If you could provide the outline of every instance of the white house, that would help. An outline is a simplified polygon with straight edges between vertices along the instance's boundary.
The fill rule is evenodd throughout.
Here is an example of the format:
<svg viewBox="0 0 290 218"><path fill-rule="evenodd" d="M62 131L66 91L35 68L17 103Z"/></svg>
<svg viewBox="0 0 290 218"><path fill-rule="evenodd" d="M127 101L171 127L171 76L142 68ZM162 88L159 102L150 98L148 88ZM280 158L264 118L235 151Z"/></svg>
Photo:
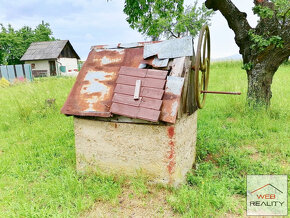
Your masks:
<svg viewBox="0 0 290 218"><path fill-rule="evenodd" d="M44 76L67 75L74 75L78 73L78 60L80 59L77 53L76 53L69 40L59 40L57 41L35 42L30 44L30 46L22 57L20 61L25 61L26 64L31 64L32 71L33 77Z"/></svg>

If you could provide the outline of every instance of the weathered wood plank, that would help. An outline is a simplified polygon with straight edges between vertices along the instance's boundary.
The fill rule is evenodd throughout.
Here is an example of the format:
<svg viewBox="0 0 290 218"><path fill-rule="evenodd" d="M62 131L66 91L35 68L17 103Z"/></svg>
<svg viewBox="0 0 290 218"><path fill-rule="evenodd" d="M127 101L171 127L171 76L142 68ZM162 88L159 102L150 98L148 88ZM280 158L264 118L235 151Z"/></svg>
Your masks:
<svg viewBox="0 0 290 218"><path fill-rule="evenodd" d="M178 112L178 116L179 118L182 117L183 114L187 112L187 100L188 94L189 78L191 71L191 61L190 57L186 57L185 59L184 72L184 79L185 79L183 88L182 95L180 102L180 106Z"/></svg>
<svg viewBox="0 0 290 218"><path fill-rule="evenodd" d="M173 61L172 65L172 69L170 73L170 77L171 76L183 77L184 75L184 70L185 58L187 57L181 57L179 58L175 58Z"/></svg>

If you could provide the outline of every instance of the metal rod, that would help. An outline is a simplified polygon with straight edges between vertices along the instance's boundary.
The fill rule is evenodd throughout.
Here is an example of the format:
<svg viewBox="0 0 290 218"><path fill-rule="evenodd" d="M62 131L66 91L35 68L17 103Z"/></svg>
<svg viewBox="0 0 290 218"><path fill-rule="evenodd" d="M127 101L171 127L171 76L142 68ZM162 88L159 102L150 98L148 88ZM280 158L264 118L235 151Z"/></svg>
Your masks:
<svg viewBox="0 0 290 218"><path fill-rule="evenodd" d="M221 94L236 95L241 95L241 93L239 92L225 92L211 91L201 91L201 93L217 94Z"/></svg>

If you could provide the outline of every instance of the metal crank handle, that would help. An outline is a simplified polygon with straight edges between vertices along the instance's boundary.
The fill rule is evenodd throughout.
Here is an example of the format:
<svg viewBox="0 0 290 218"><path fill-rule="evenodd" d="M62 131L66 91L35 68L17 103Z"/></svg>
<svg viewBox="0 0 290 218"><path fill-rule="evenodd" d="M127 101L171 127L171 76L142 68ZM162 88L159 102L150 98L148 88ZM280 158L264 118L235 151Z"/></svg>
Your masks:
<svg viewBox="0 0 290 218"><path fill-rule="evenodd" d="M212 91L201 91L201 93L215 94L219 94L234 95L241 95L241 92L226 92Z"/></svg>

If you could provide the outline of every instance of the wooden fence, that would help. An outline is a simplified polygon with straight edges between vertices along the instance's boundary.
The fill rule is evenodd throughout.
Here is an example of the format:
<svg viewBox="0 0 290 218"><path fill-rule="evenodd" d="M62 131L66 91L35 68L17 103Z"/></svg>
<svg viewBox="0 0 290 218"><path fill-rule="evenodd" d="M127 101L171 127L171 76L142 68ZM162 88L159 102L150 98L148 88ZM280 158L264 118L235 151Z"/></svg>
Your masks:
<svg viewBox="0 0 290 218"><path fill-rule="evenodd" d="M30 64L20 64L18 65L4 65L0 66L0 80L2 77L4 78L10 82L14 82L16 80L27 80L32 81L33 79L32 73L31 66Z"/></svg>

